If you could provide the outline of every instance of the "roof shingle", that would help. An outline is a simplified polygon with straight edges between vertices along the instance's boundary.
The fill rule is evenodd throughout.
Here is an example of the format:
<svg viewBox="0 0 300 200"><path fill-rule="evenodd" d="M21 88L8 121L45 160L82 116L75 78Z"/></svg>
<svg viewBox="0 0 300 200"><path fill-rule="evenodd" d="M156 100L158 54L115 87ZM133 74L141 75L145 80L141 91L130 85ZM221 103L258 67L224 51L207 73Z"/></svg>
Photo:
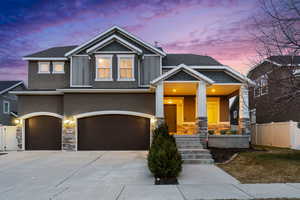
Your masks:
<svg viewBox="0 0 300 200"><path fill-rule="evenodd" d="M188 66L212 66L223 65L211 57L210 56L206 56L193 54L167 54L167 56L163 58L162 63L163 66L176 66L180 64L184 64Z"/></svg>
<svg viewBox="0 0 300 200"><path fill-rule="evenodd" d="M66 57L63 55L68 52L78 46L76 45L72 45L74 46L63 46L50 48L39 52L37 52L23 57L39 57L43 58L52 57L56 58L59 57Z"/></svg>

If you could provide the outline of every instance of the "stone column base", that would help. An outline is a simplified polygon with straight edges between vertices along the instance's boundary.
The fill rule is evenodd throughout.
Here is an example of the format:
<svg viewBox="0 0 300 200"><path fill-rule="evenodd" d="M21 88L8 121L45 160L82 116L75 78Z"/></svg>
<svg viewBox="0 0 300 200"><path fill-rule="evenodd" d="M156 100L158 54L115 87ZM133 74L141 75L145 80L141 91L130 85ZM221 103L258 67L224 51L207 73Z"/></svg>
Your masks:
<svg viewBox="0 0 300 200"><path fill-rule="evenodd" d="M20 125L18 125L16 131L16 135L18 150L22 150L26 148L23 148L23 138L22 134L23 136L22 130L22 126Z"/></svg>
<svg viewBox="0 0 300 200"><path fill-rule="evenodd" d="M239 121L239 130L242 135L250 135L251 133L250 119L248 118L240 118Z"/></svg>
<svg viewBox="0 0 300 200"><path fill-rule="evenodd" d="M200 135L200 140L204 148L207 148L207 142L208 130L208 126L207 117L199 117L197 118L196 119L196 125L197 129L196 133Z"/></svg>
<svg viewBox="0 0 300 200"><path fill-rule="evenodd" d="M155 127L157 127L164 123L165 123L165 119L163 118L156 118L156 122Z"/></svg>
<svg viewBox="0 0 300 200"><path fill-rule="evenodd" d="M77 140L75 132L76 127L65 127L63 128L62 141L62 149L66 151L76 151L76 142Z"/></svg>

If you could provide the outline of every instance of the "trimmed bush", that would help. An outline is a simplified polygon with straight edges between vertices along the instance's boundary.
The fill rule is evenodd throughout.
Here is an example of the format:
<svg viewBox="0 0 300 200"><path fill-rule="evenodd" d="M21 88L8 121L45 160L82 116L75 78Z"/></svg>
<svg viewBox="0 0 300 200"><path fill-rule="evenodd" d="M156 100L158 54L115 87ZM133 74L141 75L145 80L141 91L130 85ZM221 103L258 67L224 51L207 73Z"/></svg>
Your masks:
<svg viewBox="0 0 300 200"><path fill-rule="evenodd" d="M238 133L238 131L236 130L230 130L229 129L228 134L233 135L239 134Z"/></svg>
<svg viewBox="0 0 300 200"><path fill-rule="evenodd" d="M210 135L214 135L214 132L216 131L212 130L208 130L208 134Z"/></svg>
<svg viewBox="0 0 300 200"><path fill-rule="evenodd" d="M155 177L161 179L173 179L178 176L182 169L182 161L181 156L178 151L175 140L173 136L169 134L167 126L164 124L154 130L152 143L149 151L148 158L148 167L151 172Z"/></svg>

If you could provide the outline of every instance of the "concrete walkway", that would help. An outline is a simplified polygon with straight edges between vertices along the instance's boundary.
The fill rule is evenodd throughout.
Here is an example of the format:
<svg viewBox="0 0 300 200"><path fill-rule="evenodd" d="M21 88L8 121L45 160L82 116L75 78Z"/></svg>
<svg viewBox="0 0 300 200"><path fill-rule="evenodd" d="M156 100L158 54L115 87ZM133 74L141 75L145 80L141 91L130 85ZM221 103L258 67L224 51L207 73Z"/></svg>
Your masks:
<svg viewBox="0 0 300 200"><path fill-rule="evenodd" d="M155 200L174 200L215 199L244 199L267 198L300 198L300 184L241 184L235 179L214 165L184 165L182 174L179 178L179 185L175 185L159 186L153 185L153 178L147 168L146 159L146 152L49 152L11 152L8 154L0 157L0 200L12 199L37 200L44 200L55 199L53 200L79 199L130 200L154 199Z"/></svg>

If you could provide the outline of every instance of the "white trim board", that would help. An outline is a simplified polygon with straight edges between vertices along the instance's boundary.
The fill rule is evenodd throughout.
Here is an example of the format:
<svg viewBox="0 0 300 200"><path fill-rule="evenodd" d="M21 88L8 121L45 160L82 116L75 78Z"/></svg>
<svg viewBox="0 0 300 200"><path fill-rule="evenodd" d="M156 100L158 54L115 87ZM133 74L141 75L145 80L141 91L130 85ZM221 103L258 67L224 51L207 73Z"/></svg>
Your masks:
<svg viewBox="0 0 300 200"><path fill-rule="evenodd" d="M60 60L64 61L69 59L65 57L23 57L22 60L37 60L46 61L57 60L61 61Z"/></svg>
<svg viewBox="0 0 300 200"><path fill-rule="evenodd" d="M56 113L48 112L34 112L32 113L26 114L21 116L20 119L24 120L25 119L37 116L39 116L43 115L56 117L62 119L63 119L63 116Z"/></svg>
<svg viewBox="0 0 300 200"><path fill-rule="evenodd" d="M21 81L12 86L1 91L0 90L0 95L1 95L7 92L8 91L9 91L22 84L23 84L23 81Z"/></svg>
<svg viewBox="0 0 300 200"><path fill-rule="evenodd" d="M153 119L156 117L154 116L149 114L137 112L130 111L114 110L106 110L104 111L97 111L84 113L76 115L74 115L74 118L77 119L87 117L102 115L129 115L143 117L151 119Z"/></svg>
<svg viewBox="0 0 300 200"><path fill-rule="evenodd" d="M8 93L19 95L62 95L63 93L59 91L12 91Z"/></svg>
<svg viewBox="0 0 300 200"><path fill-rule="evenodd" d="M119 31L121 34L128 38L133 40L146 48L147 48L163 56L166 56L166 53L163 52L157 48L152 45L151 45L128 32L121 28L117 26L114 26L110 28L94 37L88 41L84 43L73 49L65 54L66 57L71 55L81 49L87 45L100 38L112 31L115 30Z"/></svg>
<svg viewBox="0 0 300 200"><path fill-rule="evenodd" d="M152 81L151 82L152 85L157 84L157 83L170 77L181 70L185 71L185 72L194 77L198 79L199 80L203 80L208 83L211 84L215 83L214 82L213 80L198 72L187 66L183 64L181 64L174 68L158 77Z"/></svg>
<svg viewBox="0 0 300 200"><path fill-rule="evenodd" d="M150 89L57 89L58 92L67 93L152 93L155 92Z"/></svg>

